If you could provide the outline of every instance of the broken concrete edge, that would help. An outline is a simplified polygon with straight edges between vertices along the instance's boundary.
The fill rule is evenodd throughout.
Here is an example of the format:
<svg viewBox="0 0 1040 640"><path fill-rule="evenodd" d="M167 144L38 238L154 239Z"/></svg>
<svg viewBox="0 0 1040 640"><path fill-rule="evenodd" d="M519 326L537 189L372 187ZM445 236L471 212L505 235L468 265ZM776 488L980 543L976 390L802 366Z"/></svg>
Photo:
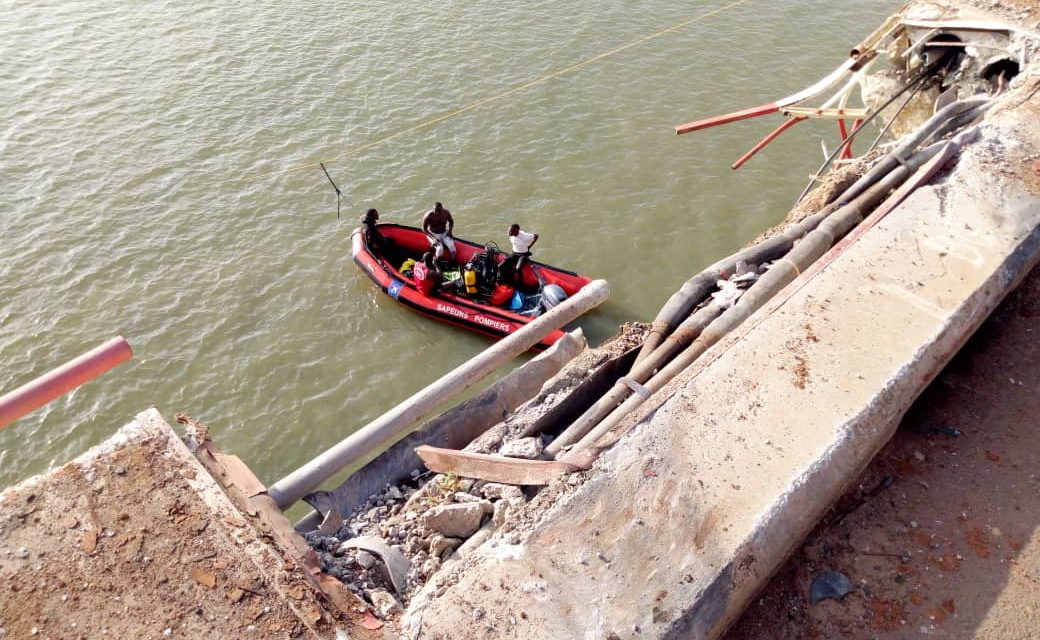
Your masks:
<svg viewBox="0 0 1040 640"><path fill-rule="evenodd" d="M82 469L89 479L90 468L118 450L152 438L167 438L171 441L181 442L175 432L154 407L137 414L133 421L121 427L114 433L103 441L61 466L73 465ZM23 492L34 489L46 481L52 470L30 477L0 491L0 506L16 491Z"/></svg>
<svg viewBox="0 0 1040 640"><path fill-rule="evenodd" d="M894 434L904 413L998 305L1040 261L1040 231L1039 227L1005 263L985 287L952 316L936 339L934 352L922 348L916 360L901 368L896 379L866 407L844 425L842 438L821 455L820 461L797 481L790 492L780 498L761 519L744 544L686 614L674 623L665 638L717 637L734 623L768 579L799 546L804 538Z"/></svg>
<svg viewBox="0 0 1040 640"><path fill-rule="evenodd" d="M828 448L814 465L760 519L746 541L681 619L675 621L665 638L717 637L734 622L766 581L798 547L805 536L889 440L909 407L1004 299L1040 261L1040 227L1035 227L1007 257L984 284L945 320L930 343L922 345L912 361L901 367L891 382L859 413L842 426L842 437ZM703 363L682 375L664 389L655 403L629 420L629 429L617 428L622 434L612 444L621 444L639 428L649 423L660 409L693 378L705 372L716 357L738 342L757 325L753 316L746 324L747 330L736 333L706 356ZM768 305L759 312L765 315L777 312L781 305ZM989 136L1000 136L1000 128L991 125L985 128Z"/></svg>
<svg viewBox="0 0 1040 640"><path fill-rule="evenodd" d="M168 428L170 427L153 408L135 416L135 421L127 424L120 428L107 439L84 452L66 464L74 465L86 470L106 456L125 446L153 437L167 435L154 423L155 417ZM51 472L49 471L29 477L17 484L6 488L0 491L0 506L15 490L22 491L31 490L43 483Z"/></svg>
<svg viewBox="0 0 1040 640"><path fill-rule="evenodd" d="M190 489L191 497L185 500L198 500L208 512L205 517L208 531L225 542L227 548L237 550L240 561L247 561L290 611L309 637L326 640L338 637L338 631L351 626L345 615L323 603L320 597L311 599L301 596L301 583L309 582L306 572L287 566L284 553L266 543L251 521L229 498L229 494L210 474L156 409L150 408L136 415L134 420L121 427L110 437L58 468L29 478L0 492L0 508L22 495L48 490L48 482L67 470L73 469L89 482L102 470L112 464L110 460L130 449L148 446L158 451L158 455L176 468L178 477ZM376 637L358 634L363 638Z"/></svg>
<svg viewBox="0 0 1040 640"><path fill-rule="evenodd" d="M345 587L340 581L323 572L317 554L300 535L271 498L264 491L254 492L243 487L263 487L262 483L240 459L223 453L208 435L208 431L189 418L182 419L179 413L178 420L186 423L189 431L186 448L200 467L201 474L236 508L238 517L250 522L255 529L254 543L260 547L267 546L259 540L265 540L273 549L267 549L273 564L268 566L281 566L287 559L310 586L324 610L334 619L350 627L350 632L366 638L381 638L385 636L360 626L356 615L369 609L368 605ZM294 603L291 598L285 598L291 607Z"/></svg>
<svg viewBox="0 0 1040 640"><path fill-rule="evenodd" d="M766 318L781 309L795 292L806 284L806 278L814 277L823 267L817 268L813 265L776 295L774 300L768 302L708 350L690 366L634 410L601 438L589 451L579 451L565 460L583 468L589 468L603 451L613 446L635 427L651 419L655 413L691 380L705 371L715 361L752 331ZM1022 87L1020 91L1005 96L990 111L990 120L1021 106L1040 89L1040 80L1034 80L1035 88ZM943 163L944 168L933 169L931 181L917 187L941 184L959 161L959 153ZM959 151L970 149L972 143L984 134L999 136L993 124L974 127ZM832 250L819 259L819 263L828 263L835 259L835 249L845 250L852 243L844 239L838 242ZM1014 288L1030 270L1026 269L1015 274L1015 284L1006 290L1004 296ZM891 206L894 211L910 194L904 194L898 204ZM986 311L987 318L999 301ZM851 235L863 235L854 229ZM1022 98L1024 92L1028 97Z"/></svg>
<svg viewBox="0 0 1040 640"><path fill-rule="evenodd" d="M587 345L583 332L579 329L568 333L548 349L514 369L472 398L464 401L425 423L360 468L329 493L335 505L343 516L349 515L372 494L382 491L387 484L395 484L407 479L411 470L422 468L422 462L414 450L417 446L424 445L452 448L464 447L499 422L510 412L533 398L555 378ZM322 514L313 511L296 522L296 529L303 532L315 530L322 520Z"/></svg>
<svg viewBox="0 0 1040 640"><path fill-rule="evenodd" d="M976 140L979 134L979 127L973 127L962 132L945 144L940 152L916 171L908 180L890 193L888 197L821 256L807 267L748 318L717 343L708 348L701 358L675 377L690 379L704 370L716 358L754 329L761 321L777 311L799 290L808 284L823 270L876 224L898 206L918 188L929 183L935 175L953 161L964 146ZM581 469L589 469L599 454L613 445L629 430L642 420L638 417L630 416L618 420L618 424L608 430L585 446L578 445L559 458ZM651 399L651 393L633 381L632 392L638 392L642 388L645 400ZM658 394L656 407L647 414L651 415L668 398L667 394ZM640 415L637 406L632 411L636 416Z"/></svg>
<svg viewBox="0 0 1040 640"><path fill-rule="evenodd" d="M333 621L349 628L351 633L366 638L379 638L383 636L359 627L356 614L367 609L367 605L351 593L337 580L321 572L320 565L313 551L293 529L291 524L265 493L253 493L253 487L263 488L263 484L238 457L223 454L205 431L192 433L185 443L167 423L162 420L162 426L169 430L172 438L198 466L195 482L204 501L216 511L228 511L230 517L250 525L252 535L242 537L239 543L249 549L259 571L264 574L289 606L304 620L309 622L300 605L288 592L287 586L270 567L285 569L290 566L311 588L321 611Z"/></svg>
<svg viewBox="0 0 1040 640"><path fill-rule="evenodd" d="M899 254L896 248L919 232L938 233L928 251L937 261L948 255L966 265L959 294L932 302L928 296L893 298L912 305L922 331L913 333L912 341L876 363L879 386L833 424L820 424L823 448L772 493L752 500L745 522L722 536L709 565L681 579L666 563L658 567L648 552L629 546L631 556L611 574L594 562L596 574L585 575L565 553L576 545L606 549L632 537L630 530L615 539L608 525L601 538L585 538L580 533L608 518L613 524L630 516L625 488L638 486L643 501L659 499L667 485L638 485L647 475L640 457L654 453L652 429L692 402L678 402L704 368L678 379L658 404L646 408L638 425L592 471L598 494L589 486L531 501L529 512L545 509L520 544L511 544L498 535L443 576L438 576L414 597L402 623L420 637L439 638L468 616L488 622L470 636L487 638L506 631L528 638L566 636L582 628L666 638L713 638L719 636L892 434L905 410L1001 301L1036 264L1040 255L1040 221L1037 217L1038 183L1030 168L1040 146L1030 109L1005 115L983 126L985 138L949 176L922 190L851 255L839 260L829 282L803 294L780 312L765 331L814 318L814 309L844 287L840 279ZM669 503L687 526L677 530L718 530L718 523L708 526L713 514L678 505L674 499ZM623 584L633 576L619 569L649 563L658 582L631 589ZM505 573L521 583L503 603L496 594L480 595L480 589L497 583ZM639 593L649 599L657 589L672 610L666 615L639 610ZM942 213L947 200L956 196L965 226L949 226L958 217ZM733 486L704 501L706 508L741 487ZM864 283L860 303L881 292ZM532 614L518 623L507 614L520 608ZM693 398L710 392L710 381L702 378ZM935 283L953 286L954 276L943 271ZM630 617L618 613L621 601L634 604ZM720 371L732 369L735 359L730 353ZM742 356L755 356L761 336ZM934 209L918 224L915 211ZM690 553L685 542L671 551ZM920 319L928 315L936 321L933 325ZM551 592L551 602L536 594ZM621 624L607 627L609 616ZM686 499L697 502L695 489ZM721 343L716 353L727 354Z"/></svg>

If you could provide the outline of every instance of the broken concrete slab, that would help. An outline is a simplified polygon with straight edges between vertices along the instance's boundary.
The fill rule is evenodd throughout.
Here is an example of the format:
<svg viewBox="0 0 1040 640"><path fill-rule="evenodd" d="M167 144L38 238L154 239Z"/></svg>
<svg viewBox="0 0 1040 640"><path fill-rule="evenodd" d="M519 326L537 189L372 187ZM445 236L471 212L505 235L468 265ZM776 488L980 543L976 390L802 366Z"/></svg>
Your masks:
<svg viewBox="0 0 1040 640"><path fill-rule="evenodd" d="M718 636L892 433L903 411L1040 256L1040 178L1032 169L1040 144L1040 106L1011 99L1013 108L996 108L977 143L964 151L955 169L938 184L920 190L809 282L795 282L800 287L785 304L751 317L747 331L716 346L694 370L676 380L636 416L637 426L598 461L589 479L570 490L558 481L526 511L533 523L523 529L519 545L498 534L453 568L451 579L433 580L413 600L405 617L409 632L425 638L709 638Z"/></svg>
<svg viewBox="0 0 1040 640"><path fill-rule="evenodd" d="M0 496L0 583L5 586L0 602L0 619L8 637L232 637L249 628L251 637L266 638L335 638L339 629L360 637L350 623L326 607L302 571L287 563L281 552L262 541L249 517L238 509L154 409L143 412L105 442L60 468L5 489ZM2 550L13 549L26 553L5 554Z"/></svg>

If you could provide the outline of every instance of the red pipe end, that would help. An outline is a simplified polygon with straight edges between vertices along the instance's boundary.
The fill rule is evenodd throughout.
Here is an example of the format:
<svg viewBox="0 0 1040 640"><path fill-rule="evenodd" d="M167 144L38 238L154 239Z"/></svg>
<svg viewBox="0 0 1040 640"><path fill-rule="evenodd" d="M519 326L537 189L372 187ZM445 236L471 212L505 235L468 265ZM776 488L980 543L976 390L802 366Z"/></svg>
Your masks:
<svg viewBox="0 0 1040 640"><path fill-rule="evenodd" d="M681 125L675 127L675 131L679 135L699 130L727 124L733 122L752 118L777 112L780 108L775 102L764 105L709 118L704 119Z"/></svg>
<svg viewBox="0 0 1040 640"><path fill-rule="evenodd" d="M133 353L131 346L122 336L117 336L86 353L45 374L5 395L0 396L0 429L25 415L88 381L97 377L132 357Z"/></svg>

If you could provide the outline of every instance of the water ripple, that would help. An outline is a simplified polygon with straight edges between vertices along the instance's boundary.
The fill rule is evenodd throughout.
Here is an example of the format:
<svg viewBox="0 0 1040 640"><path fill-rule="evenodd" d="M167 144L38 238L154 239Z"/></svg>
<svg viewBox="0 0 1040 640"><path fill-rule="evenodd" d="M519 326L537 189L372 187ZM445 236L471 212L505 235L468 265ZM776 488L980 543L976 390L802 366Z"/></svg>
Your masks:
<svg viewBox="0 0 1040 640"><path fill-rule="evenodd" d="M0 487L74 456L151 404L168 416L184 410L212 424L221 444L246 458L264 480L273 480L486 346L484 339L420 318L381 296L352 265L348 236L359 211L375 205L390 219L415 223L434 200L442 200L458 214L460 236L504 242L504 227L515 219L542 234L538 257L612 280L613 299L584 325L595 340L611 335L619 321L649 318L681 280L777 220L818 159L811 125L773 146L737 175L725 167L772 126L752 123L677 139L670 126L694 117L752 105L789 93L830 69L896 3L878 0L837 4L759 0L354 155L348 150L518 86L721 5L638 0L626 3L373 3L189 4L166 1L116 6L100 0L8 2L0 18L0 149L0 354L0 390L11 388L120 332L135 346L135 359L0 432ZM335 198L319 169L281 171L323 157L344 192L344 219L335 220Z"/></svg>

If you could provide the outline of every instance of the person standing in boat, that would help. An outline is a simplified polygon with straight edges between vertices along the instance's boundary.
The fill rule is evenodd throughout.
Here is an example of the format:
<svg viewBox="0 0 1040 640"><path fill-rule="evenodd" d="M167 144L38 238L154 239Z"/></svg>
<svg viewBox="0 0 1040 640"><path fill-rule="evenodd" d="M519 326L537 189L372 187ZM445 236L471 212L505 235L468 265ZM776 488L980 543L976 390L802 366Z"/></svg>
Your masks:
<svg viewBox="0 0 1040 640"><path fill-rule="evenodd" d="M386 246L387 240L376 227L379 217L379 212L375 208L371 208L360 218L366 244L373 252L380 253Z"/></svg>
<svg viewBox="0 0 1040 640"><path fill-rule="evenodd" d="M512 223L508 229L508 236L511 244L512 252L502 266L503 279L519 283L521 275L521 269L525 261L530 258L532 254L531 249L540 236L536 233L530 233L522 230L518 224Z"/></svg>
<svg viewBox="0 0 1040 640"><path fill-rule="evenodd" d="M456 253L455 243L452 236L454 221L450 211L443 207L442 202L436 202L434 208L424 214L422 221L422 229L426 234L434 251L434 257L438 260L443 259L445 250L447 251L449 260L454 260Z"/></svg>

